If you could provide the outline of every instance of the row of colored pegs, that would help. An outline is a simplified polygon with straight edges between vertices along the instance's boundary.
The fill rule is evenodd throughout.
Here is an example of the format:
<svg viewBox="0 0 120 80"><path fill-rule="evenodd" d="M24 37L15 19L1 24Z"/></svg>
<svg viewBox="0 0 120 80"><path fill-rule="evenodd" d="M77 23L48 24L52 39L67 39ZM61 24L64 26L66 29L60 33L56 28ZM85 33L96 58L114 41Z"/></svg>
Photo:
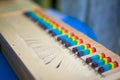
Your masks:
<svg viewBox="0 0 120 80"><path fill-rule="evenodd" d="M91 47L91 45L89 44L83 44L81 45L80 45L76 47L75 46L72 50L73 53L76 53L77 51L77 56L80 57L88 55L96 52L96 48L95 47Z"/></svg>
<svg viewBox="0 0 120 80"><path fill-rule="evenodd" d="M69 32L67 31L69 30L67 30L62 27L60 27L53 29L49 30L49 33L53 36L57 36L62 34L63 35Z"/></svg>
<svg viewBox="0 0 120 80"><path fill-rule="evenodd" d="M65 44L65 47L76 46L74 45L79 45L84 42L83 41L82 39L81 39L77 36L72 33L68 34L67 34L57 37L58 42L59 41L61 41L62 44Z"/></svg>
<svg viewBox="0 0 120 80"><path fill-rule="evenodd" d="M50 19L50 18L43 14L38 10L31 10L33 11L29 11L25 12L25 15L29 17L35 22L37 22L40 26L41 27L44 29L50 30L49 31L49 33L53 36L57 36L63 34L65 34L69 31L63 27L59 26L56 22Z"/></svg>
<svg viewBox="0 0 120 80"><path fill-rule="evenodd" d="M86 63L88 64L91 63L91 67L93 68L97 68L98 66L98 72L101 73L111 70L118 67L118 62L116 61L113 62L111 58L109 57L105 57L105 54L103 53L99 54L93 56L86 59ZM78 57L80 57L95 53L96 52L96 48L95 47L91 47L91 45L89 44L83 44L76 47L73 47L72 50L72 52L77 54Z"/></svg>
<svg viewBox="0 0 120 80"><path fill-rule="evenodd" d="M34 11L29 11L25 12L25 16L26 15L32 19L32 20L36 22L45 29L47 29L50 35L51 34L53 36L55 36L62 35L56 39L59 40L61 40L63 45L64 43L66 48L67 47L68 47L81 44L82 42L83 44L83 40L78 38L78 36L75 36L72 32L71 34L67 34L68 32L68 30L63 27L61 27L54 21L50 19L39 11L40 10L32 10Z"/></svg>
<svg viewBox="0 0 120 80"><path fill-rule="evenodd" d="M73 47L72 50L73 53L77 53L77 56L80 57L92 54L96 52L96 48L95 47L91 47L91 45L89 44L83 44L83 40L81 39L73 33L68 33L68 30L63 27L59 26L56 22L52 20L48 17L38 10L31 10L33 11L29 11L25 12L25 15L31 18L33 21L38 23L43 29L47 29L49 34L51 34L53 36L58 36L57 39L59 41L64 45L66 46L64 47L69 47L77 45L77 47ZM93 56L86 59L86 63L89 64L91 63L91 67L94 68L98 67L98 72L101 73L108 71L117 67L118 67L118 62L116 61L113 62L111 58L110 57L106 57L104 53L100 53L102 54L98 54Z"/></svg>
<svg viewBox="0 0 120 80"><path fill-rule="evenodd" d="M91 63L91 67L93 68L97 68L98 66L98 72L101 73L114 69L118 67L118 62L116 61L111 61L113 60L109 57L105 57L107 56L103 53L102 53L95 55L86 59L86 63L89 64Z"/></svg>

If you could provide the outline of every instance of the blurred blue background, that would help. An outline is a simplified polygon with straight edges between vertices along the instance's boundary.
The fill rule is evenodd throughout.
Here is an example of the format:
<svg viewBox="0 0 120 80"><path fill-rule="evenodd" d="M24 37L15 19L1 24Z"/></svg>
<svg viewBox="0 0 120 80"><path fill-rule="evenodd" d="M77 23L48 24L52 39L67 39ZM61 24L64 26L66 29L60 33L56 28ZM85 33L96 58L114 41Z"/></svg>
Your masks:
<svg viewBox="0 0 120 80"><path fill-rule="evenodd" d="M34 1L38 3L38 4L44 8L52 8L57 10L66 15L72 16L73 17L85 23L91 27L94 31L97 36L98 40L98 42L102 44L109 49L116 53L120 55L120 0L43 0L32 0Z"/></svg>

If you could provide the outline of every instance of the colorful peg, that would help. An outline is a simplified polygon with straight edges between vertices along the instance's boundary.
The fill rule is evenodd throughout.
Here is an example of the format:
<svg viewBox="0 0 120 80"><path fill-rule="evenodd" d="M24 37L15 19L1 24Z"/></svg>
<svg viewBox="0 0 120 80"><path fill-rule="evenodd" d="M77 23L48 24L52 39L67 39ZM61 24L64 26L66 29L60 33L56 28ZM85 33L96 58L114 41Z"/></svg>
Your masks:
<svg viewBox="0 0 120 80"><path fill-rule="evenodd" d="M72 51L72 52L76 53L74 52L79 52L80 51L91 47L91 45L89 44L84 44L73 48Z"/></svg>
<svg viewBox="0 0 120 80"><path fill-rule="evenodd" d="M102 54L95 55L86 59L86 63L89 64L89 63L94 62L98 60L100 60L104 58L105 58L105 54L104 53L100 53Z"/></svg>
<svg viewBox="0 0 120 80"><path fill-rule="evenodd" d="M88 55L93 53L96 52L96 48L94 47L90 48L89 48L81 51L77 53L77 56L80 57Z"/></svg>
<svg viewBox="0 0 120 80"><path fill-rule="evenodd" d="M91 66L94 68L99 67L112 61L110 57L106 57L100 60L96 60L98 61L93 62Z"/></svg>
<svg viewBox="0 0 120 80"><path fill-rule="evenodd" d="M113 61L115 62L111 62L102 66L98 69L98 71L100 74L107 71L117 68L119 65L117 61Z"/></svg>

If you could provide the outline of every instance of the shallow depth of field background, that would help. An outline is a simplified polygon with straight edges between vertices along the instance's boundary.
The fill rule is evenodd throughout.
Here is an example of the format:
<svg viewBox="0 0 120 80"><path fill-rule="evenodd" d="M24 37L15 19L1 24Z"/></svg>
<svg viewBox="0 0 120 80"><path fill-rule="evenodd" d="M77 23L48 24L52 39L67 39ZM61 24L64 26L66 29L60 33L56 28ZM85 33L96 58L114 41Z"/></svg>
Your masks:
<svg viewBox="0 0 120 80"><path fill-rule="evenodd" d="M93 29L97 36L98 40L98 42L102 44L109 49L116 53L120 55L120 0L32 0L38 3L41 7L46 8L53 8L60 11L62 13L75 17L89 25Z"/></svg>

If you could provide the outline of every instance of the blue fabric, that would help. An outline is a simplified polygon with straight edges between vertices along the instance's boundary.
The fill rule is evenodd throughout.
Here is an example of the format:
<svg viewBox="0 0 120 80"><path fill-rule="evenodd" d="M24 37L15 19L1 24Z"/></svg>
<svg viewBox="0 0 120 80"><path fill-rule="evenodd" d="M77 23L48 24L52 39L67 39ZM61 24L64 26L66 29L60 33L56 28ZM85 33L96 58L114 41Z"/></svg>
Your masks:
<svg viewBox="0 0 120 80"><path fill-rule="evenodd" d="M69 25L74 28L86 35L92 39L96 41L98 41L96 36L94 32L88 25L73 17L69 16L68 16L57 11L53 9L47 9L46 11L51 15L52 15L57 18L61 20Z"/></svg>
<svg viewBox="0 0 120 80"><path fill-rule="evenodd" d="M61 12L78 18L78 19L83 21L91 26L95 32L98 38L98 41L106 47L111 50L120 55L120 0L59 0L59 8L61 11ZM74 5L74 6L71 5L75 4Z"/></svg>
<svg viewBox="0 0 120 80"><path fill-rule="evenodd" d="M79 21L78 19L68 16L64 18L63 21L71 26L79 31L83 33L92 39L96 41L98 41L96 36L94 32L88 25L84 23Z"/></svg>
<svg viewBox="0 0 120 80"><path fill-rule="evenodd" d="M18 80L17 76L16 75L13 71L12 69L6 60L1 51L0 52L0 80Z"/></svg>

